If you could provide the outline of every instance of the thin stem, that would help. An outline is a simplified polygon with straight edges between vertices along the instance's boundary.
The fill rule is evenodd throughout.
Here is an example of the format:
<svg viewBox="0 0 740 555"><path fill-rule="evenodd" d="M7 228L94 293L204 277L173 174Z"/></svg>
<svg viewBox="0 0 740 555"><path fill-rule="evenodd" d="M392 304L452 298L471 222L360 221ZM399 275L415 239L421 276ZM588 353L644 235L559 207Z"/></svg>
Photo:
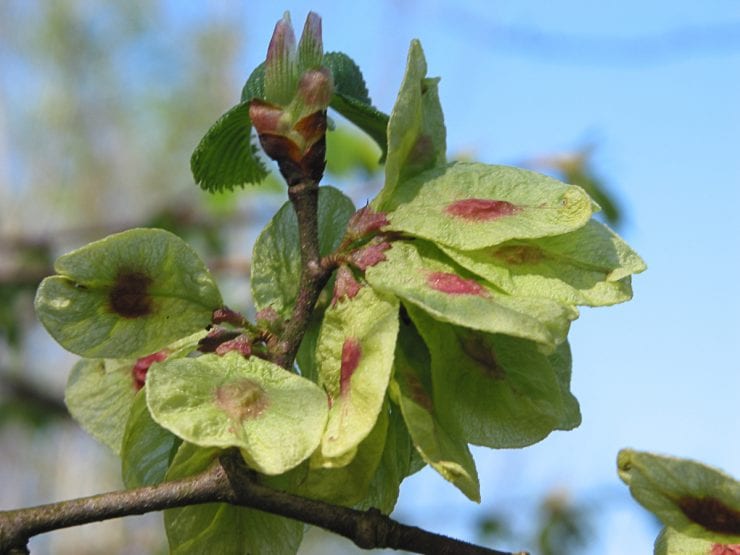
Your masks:
<svg viewBox="0 0 740 555"><path fill-rule="evenodd" d="M184 479L147 487L109 493L25 509L0 512L0 553L28 553L26 545L29 538L35 535L57 529L125 516L190 505L218 502L253 508L318 526L352 540L358 546L366 549L379 548L402 549L417 553L475 555L513 555L509 553L485 548L401 524L383 515L378 510L360 511L299 497L285 492L274 490L260 483L258 475L246 467L238 453L228 452L221 456L217 462L201 473Z"/></svg>
<svg viewBox="0 0 740 555"><path fill-rule="evenodd" d="M237 504L248 504L249 507L284 516L323 528L351 540L360 547L366 549L388 548L426 554L455 555L512 555L511 553L499 551L471 544L400 523L389 518L376 509L361 511L296 496L285 492L274 490L249 477L252 473L245 467L237 457L225 456L221 460L237 495Z"/></svg>
<svg viewBox="0 0 740 555"><path fill-rule="evenodd" d="M289 198L297 215L302 268L298 293L291 318L287 323L272 361L287 369L291 368L319 295L331 276L332 269L321 265L318 232L318 202L319 188L317 183L312 181L304 181L289 187Z"/></svg>
<svg viewBox="0 0 740 555"><path fill-rule="evenodd" d="M29 508L0 512L0 553L6 553L12 550L22 553L29 538L36 535L54 530L131 515L136 515L164 509L233 499L233 495L223 467L218 463L202 473L179 480L152 486L108 493Z"/></svg>

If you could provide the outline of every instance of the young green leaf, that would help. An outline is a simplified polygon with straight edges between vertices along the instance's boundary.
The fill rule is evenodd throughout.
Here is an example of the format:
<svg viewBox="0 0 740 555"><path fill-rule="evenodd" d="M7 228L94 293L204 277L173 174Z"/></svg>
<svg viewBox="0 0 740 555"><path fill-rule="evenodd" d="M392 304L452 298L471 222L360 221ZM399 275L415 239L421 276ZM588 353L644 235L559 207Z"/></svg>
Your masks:
<svg viewBox="0 0 740 555"><path fill-rule="evenodd" d="M265 99L264 87L265 69L265 62L262 62L253 70L242 89L241 98L241 103L246 103L255 98L261 100Z"/></svg>
<svg viewBox="0 0 740 555"><path fill-rule="evenodd" d="M330 106L369 135L380 147L384 158L387 151L387 136L388 116L373 107L361 71L354 61L347 55L341 52L329 52L324 55L323 64L331 70L333 77L335 89L331 101Z"/></svg>
<svg viewBox="0 0 740 555"><path fill-rule="evenodd" d="M385 171L385 185L372 204L376 210L388 210L392 205L400 184L425 170L445 163L446 145L446 133L437 91L438 79L426 79L427 65L421 45L417 39L410 44L405 75L387 126L388 144L388 152Z"/></svg>
<svg viewBox="0 0 740 555"><path fill-rule="evenodd" d="M35 301L36 312L45 328L65 348L82 356L107 358L138 357L155 352L175 340L204 328L209 324L213 310L222 305L221 295L208 270L192 248L176 236L164 230L152 229L132 229L95 242L60 257L55 264L57 275L46 278L39 287Z"/></svg>
<svg viewBox="0 0 740 555"><path fill-rule="evenodd" d="M381 411L372 430L358 446L354 456L349 464L339 467L334 467L332 459L324 459L318 450L310 460L311 468L295 492L299 495L335 504L346 506L352 506L360 502L367 496L369 487L382 458L388 429L388 418L387 411Z"/></svg>
<svg viewBox="0 0 740 555"><path fill-rule="evenodd" d="M653 513L666 525L685 535L724 544L740 544L740 483L724 473L694 461L625 449L619 452L618 461L619 476L629 487L631 494L640 504Z"/></svg>
<svg viewBox="0 0 740 555"><path fill-rule="evenodd" d="M286 202L266 226L255 243L251 269L251 284L253 297L257 310L271 308L284 318L290 318L298 292L301 266L300 246L297 219L291 202ZM348 220L355 210L352 201L341 192L333 187L324 186L319 188L319 243L321 255L326 255L333 251L341 242Z"/></svg>
<svg viewBox="0 0 740 555"><path fill-rule="evenodd" d="M664 527L655 542L654 555L740 555L740 544L720 544L710 541L691 537L680 533L669 527Z"/></svg>
<svg viewBox="0 0 740 555"><path fill-rule="evenodd" d="M464 251L448 247L440 247L448 256L465 268L489 281L512 295L537 296L549 298L567 304L603 306L627 301L633 296L629 276L644 271L645 265L638 255L622 240L604 225L591 219L586 225L575 231L561 235L531 240L514 240L492 247L469 251Z"/></svg>
<svg viewBox="0 0 740 555"><path fill-rule="evenodd" d="M116 454L121 455L124 434L136 393L132 372L135 360L83 359L76 363L70 374L65 393L65 402L71 415L92 437L111 448Z"/></svg>
<svg viewBox="0 0 740 555"><path fill-rule="evenodd" d="M301 542L303 531L303 523L256 510L225 504L212 503L167 510L163 514L171 555L219 554L240 555L288 555L296 553ZM193 475L206 469L222 451L215 448L201 448L184 442L180 447L167 474L167 480L174 480Z"/></svg>
<svg viewBox="0 0 740 555"><path fill-rule="evenodd" d="M392 195L392 203L386 203L385 208L390 210L388 229L403 232L461 250L473 250L494 246L513 239L530 239L563 234L580 228L589 221L593 209L591 200L581 188L564 184L554 179L534 172L511 167L459 162L429 170L408 181Z"/></svg>
<svg viewBox="0 0 740 555"><path fill-rule="evenodd" d="M250 184L258 184L266 178L268 173L262 161L257 154L257 148L252 141L252 127L249 115L249 102L241 102L230 109L216 121L201 140L191 156L191 170L195 181L202 189L213 193L222 192Z"/></svg>
<svg viewBox="0 0 740 555"><path fill-rule="evenodd" d="M163 481L171 460L181 440L160 426L152 419L146 404L146 393L142 390L135 397L123 438L121 454L122 464L122 473L124 485L129 488L158 484Z"/></svg>
<svg viewBox="0 0 740 555"><path fill-rule="evenodd" d="M573 308L562 305L551 300L532 297L516 297L501 293L482 280L478 280L450 261L437 249L428 243L418 240L413 242L397 241L392 243L392 248L384 252L386 260L367 269L366 278L373 287L381 291L395 295L423 309L436 319L471 328L493 333L501 333L533 340L553 349L565 339L571 321L577 317L577 311Z"/></svg>
<svg viewBox="0 0 740 555"><path fill-rule="evenodd" d="M327 419L327 396L313 383L264 360L254 357L247 359L234 351L224 356L210 355L166 361L152 367L146 380L147 402L153 419L163 427L189 442L206 447L238 447L247 462L259 472L270 475L281 474L293 468L309 457L319 444Z"/></svg>
<svg viewBox="0 0 740 555"><path fill-rule="evenodd" d="M340 301L326 310L316 350L316 360L320 383L329 395L331 406L326 430L321 443L321 454L326 459L339 458L351 453L370 432L373 428L383 405L391 371L398 324L398 300L379 294L369 287L363 287L354 298Z"/></svg>
<svg viewBox="0 0 740 555"><path fill-rule="evenodd" d="M351 57L342 52L326 52L323 58L323 65L331 70L334 82L335 92L345 97L350 97L368 106L372 105L372 103L364 78L360 69Z"/></svg>
<svg viewBox="0 0 740 555"><path fill-rule="evenodd" d="M468 442L493 448L518 448L533 444L541 440L568 420L558 379L550 361L533 342L500 334L487 334L437 322L418 309L408 306L408 312L430 351L434 409L441 423L451 433L459 433L461 438Z"/></svg>
<svg viewBox="0 0 740 555"><path fill-rule="evenodd" d="M405 421L414 444L424 460L444 478L459 488L462 493L475 502L480 502L480 486L474 461L466 443L460 434L449 434L439 422L436 416L437 411L431 393L431 374L429 353L421 338L412 325L404 325L399 336L394 367L394 379L391 385L391 393L399 404ZM453 373L456 367L452 366L448 370Z"/></svg>

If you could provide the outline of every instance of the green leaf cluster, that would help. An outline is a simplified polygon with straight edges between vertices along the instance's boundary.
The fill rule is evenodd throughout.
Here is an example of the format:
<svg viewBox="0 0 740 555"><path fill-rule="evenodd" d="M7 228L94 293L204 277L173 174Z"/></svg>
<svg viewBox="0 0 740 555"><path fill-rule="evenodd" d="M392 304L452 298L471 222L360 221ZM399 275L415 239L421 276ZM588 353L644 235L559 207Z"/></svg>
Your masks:
<svg viewBox="0 0 740 555"><path fill-rule="evenodd" d="M270 358L286 323L293 317L301 279L301 239L294 207L287 202L268 223L254 245L250 283L258 318L254 324L226 309L215 282L195 252L173 234L155 229L137 229L114 235L61 257L38 291L35 304L42 323L62 346L85 357L73 370L65 396L71 412L86 430L121 456L124 483L130 488L179 478L204 470L225 449L235 449L267 485L340 505L392 511L403 479L428 464L472 501L480 501L480 483L469 445L516 449L540 441L556 430L568 430L580 425L579 404L570 391L571 357L567 334L580 306L604 306L631 299L631 275L646 268L639 256L611 230L591 218L598 208L584 190L526 170L473 163L446 163L445 128L435 78L429 78L421 44L413 40L400 93L389 117L373 109L359 68L341 52L324 54L321 63L333 73L334 89L331 105L375 139L385 156L385 185L376 198L359 211L340 190L323 185L318 195L318 229L321 263L337 270L319 296L293 368L280 368ZM304 529L294 521L222 503L167 510L165 523L172 553L295 553ZM249 100L264 97L265 69L260 66L245 83L242 101L210 130L192 158L195 178L206 189L219 190L258 180L263 173L250 142Z"/></svg>
<svg viewBox="0 0 740 555"><path fill-rule="evenodd" d="M582 189L527 170L474 163L445 163L445 128L437 92L438 79L429 79L422 48L415 40L411 45L404 79L388 124L388 145L384 187L369 206L385 218L384 226L366 244L369 250L383 245L381 258L356 274L361 291L354 298L339 301L351 306L360 304L366 286L385 301L395 298L399 305L399 324L388 391L391 401L399 408L412 442L421 458L472 500L480 500L478 477L468 444L499 448L520 448L538 442L555 430L569 430L580 424L579 404L570 391L571 359L567 336L571 322L578 317L578 305L605 306L631 299L631 275L645 270L644 262L616 234L592 218L598 207Z"/></svg>

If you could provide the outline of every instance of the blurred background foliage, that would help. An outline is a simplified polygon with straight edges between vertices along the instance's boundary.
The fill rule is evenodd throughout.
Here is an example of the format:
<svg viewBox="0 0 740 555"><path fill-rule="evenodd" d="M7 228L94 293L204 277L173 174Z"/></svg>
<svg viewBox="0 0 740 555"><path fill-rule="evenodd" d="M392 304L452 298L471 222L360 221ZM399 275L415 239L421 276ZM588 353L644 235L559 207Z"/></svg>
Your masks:
<svg viewBox="0 0 740 555"><path fill-rule="evenodd" d="M157 0L113 2L6 0L0 3L0 446L0 508L12 508L121 488L117 460L81 432L69 418L62 400L65 378L74 358L49 342L33 316L32 300L37 283L52 271L53 260L63 252L122 229L139 226L166 227L194 244L224 286L231 305L248 307L249 252L245 248L284 199L284 187L274 177L267 185L227 194L206 195L193 185L188 162L193 148L210 125L236 101L248 69L238 66L245 47L243 13L204 6L196 25L169 19L164 3ZM545 499L520 501L529 516L514 523L511 512L479 510L480 541L496 546L506 537L518 544L524 542L541 555L577 554L593 535L590 516L598 506L583 507L556 490ZM158 514L56 532L32 540L32 553L156 553L165 551ZM337 118L328 139L327 183L340 184L361 206L380 185L379 149L368 139ZM621 212L592 165L592 145L577 152L533 158L527 165L585 187L603 208L606 220L617 226ZM345 542L313 530L302 553L354 552Z"/></svg>

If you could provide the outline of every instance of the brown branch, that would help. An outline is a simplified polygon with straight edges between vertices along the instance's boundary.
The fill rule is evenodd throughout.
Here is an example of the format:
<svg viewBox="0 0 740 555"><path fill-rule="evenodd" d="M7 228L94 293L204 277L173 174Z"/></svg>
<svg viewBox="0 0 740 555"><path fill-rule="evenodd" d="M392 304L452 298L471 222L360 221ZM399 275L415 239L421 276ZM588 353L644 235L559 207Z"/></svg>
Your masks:
<svg viewBox="0 0 740 555"><path fill-rule="evenodd" d="M0 553L28 553L26 543L30 537L54 530L131 515L136 515L159 510L218 501L227 501L231 493L230 485L222 465L216 464L202 473L179 480L130 490L111 492L94 496L28 508L0 512Z"/></svg>
<svg viewBox="0 0 740 555"><path fill-rule="evenodd" d="M289 198L297 215L301 258L301 274L298 293L291 318L287 323L272 361L287 369L291 368L302 339L321 291L330 278L332 269L321 264L318 233L318 201L319 187L315 181L306 180L289 187Z"/></svg>
<svg viewBox="0 0 740 555"><path fill-rule="evenodd" d="M367 549L380 548L401 549L417 553L469 555L514 555L510 553L485 548L401 524L383 515L378 510L360 511L299 497L285 492L274 490L260 483L258 475L247 468L238 453L228 452L223 455L209 468L197 475L162 484L17 510L0 512L0 553L14 554L28 554L27 543L30 537L57 529L177 507L216 502L223 502L264 511L318 526L352 540L359 547Z"/></svg>

